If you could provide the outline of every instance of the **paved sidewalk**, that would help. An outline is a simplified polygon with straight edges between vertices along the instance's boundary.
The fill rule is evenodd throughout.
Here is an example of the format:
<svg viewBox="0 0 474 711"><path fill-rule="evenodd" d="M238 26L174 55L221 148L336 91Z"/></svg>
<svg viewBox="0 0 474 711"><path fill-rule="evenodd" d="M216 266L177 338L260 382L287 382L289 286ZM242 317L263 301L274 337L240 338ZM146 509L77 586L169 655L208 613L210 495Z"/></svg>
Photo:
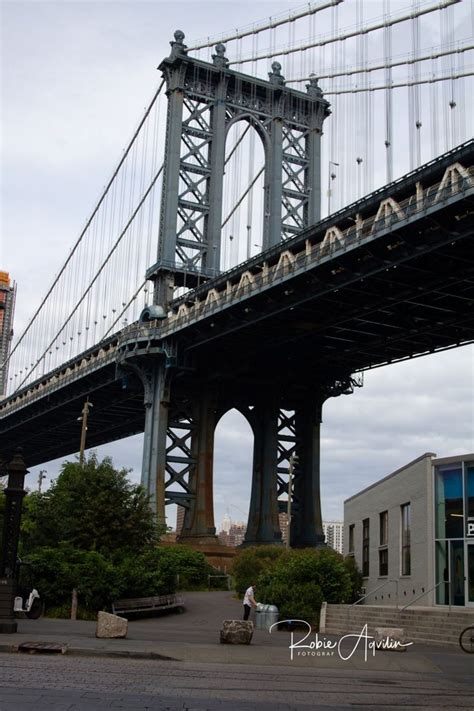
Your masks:
<svg viewBox="0 0 474 711"><path fill-rule="evenodd" d="M269 666L290 666L299 668L352 669L378 671L448 673L452 671L462 675L472 674L472 657L453 647L431 647L415 644L402 653L377 651L374 658L369 650L366 660L362 644L347 660L341 659L336 650L332 655L313 652L298 655L296 649L294 659L290 660L290 634L284 631L272 633L256 629L250 646L223 645L218 642L222 619L241 619L242 605L228 592L185 593L186 613L129 621L128 635L126 639L103 640L95 638L95 622L46 619L34 620L18 620L18 633L11 635L0 634L0 652L16 652L20 644L27 642L38 642L63 645L68 655L95 656L113 656L142 659L164 659L188 662L205 662L211 664L247 664ZM343 644L344 655L348 657L355 643L347 639ZM326 635L325 640L337 641L338 637ZM299 631L295 636L295 641L303 637ZM313 634L305 643L314 640Z"/></svg>

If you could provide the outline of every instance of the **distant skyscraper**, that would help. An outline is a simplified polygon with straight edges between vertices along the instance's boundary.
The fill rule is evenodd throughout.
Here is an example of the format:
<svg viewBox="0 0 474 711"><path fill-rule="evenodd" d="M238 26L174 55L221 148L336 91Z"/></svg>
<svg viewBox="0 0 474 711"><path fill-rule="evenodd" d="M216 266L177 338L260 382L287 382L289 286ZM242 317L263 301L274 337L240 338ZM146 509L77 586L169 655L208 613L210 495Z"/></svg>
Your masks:
<svg viewBox="0 0 474 711"><path fill-rule="evenodd" d="M324 533L327 545L331 547L335 550L342 554L343 550L343 529L344 525L343 522L323 522L323 533Z"/></svg>
<svg viewBox="0 0 474 711"><path fill-rule="evenodd" d="M7 389L8 369L8 363L6 363L10 352L10 346L13 333L13 321L15 301L16 283L11 284L9 274L0 270L0 397L4 397Z"/></svg>
<svg viewBox="0 0 474 711"><path fill-rule="evenodd" d="M219 542L223 545L233 547L240 546L244 541L246 530L246 525L242 522L232 522L229 517L230 524L228 532L223 527L218 536ZM224 526L224 520L227 524L226 516L224 516L222 526Z"/></svg>
<svg viewBox="0 0 474 711"><path fill-rule="evenodd" d="M232 523L231 519L228 512L226 512L223 517L221 525L221 530L226 533L229 534Z"/></svg>

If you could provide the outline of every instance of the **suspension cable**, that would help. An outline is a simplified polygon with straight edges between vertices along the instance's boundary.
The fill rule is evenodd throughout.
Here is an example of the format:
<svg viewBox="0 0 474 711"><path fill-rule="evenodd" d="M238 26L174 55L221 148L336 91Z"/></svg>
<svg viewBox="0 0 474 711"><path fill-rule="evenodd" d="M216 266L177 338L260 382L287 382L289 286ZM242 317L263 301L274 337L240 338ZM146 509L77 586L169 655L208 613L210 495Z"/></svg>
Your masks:
<svg viewBox="0 0 474 711"><path fill-rule="evenodd" d="M318 79L330 79L338 77L355 75L356 74L370 73L375 71L387 69L405 65L411 65L418 62L426 61L454 54L459 54L474 49L472 44L465 47L436 52L415 58L405 58L401 60L393 62L367 66L354 69L350 69L338 72L333 72L325 74L318 74ZM306 76L301 78L285 79L285 84L309 81L314 77Z"/></svg>
<svg viewBox="0 0 474 711"><path fill-rule="evenodd" d="M262 174L266 166L262 166L262 167L255 176L239 199L235 204L231 211L222 223L221 228L225 226L232 216L236 211L255 184L258 179Z"/></svg>
<svg viewBox="0 0 474 711"><path fill-rule="evenodd" d="M5 361L4 366L8 363L30 329L35 320L42 309L79 246L94 218L105 199L115 179L119 172L143 126L165 83L164 79L160 84L144 114L144 115L123 154L113 174L105 188L86 224L75 243L62 267L53 282L34 314Z"/></svg>
<svg viewBox="0 0 474 711"><path fill-rule="evenodd" d="M363 92L372 92L387 89L391 89L424 84L430 84L445 81L449 81L471 76L474 76L474 71L469 71L467 72L460 72L452 75L414 81L398 82L394 82L389 85L380 85L363 88L357 88L329 91L325 91L324 94L326 96L342 94L353 94Z"/></svg>
<svg viewBox="0 0 474 711"><path fill-rule="evenodd" d="M291 13L286 17L280 20L276 20L270 16L269 21L263 25L254 26L250 29L240 31L236 29L235 33L220 37L216 35L213 39L207 38L206 42L200 44L196 44L189 48L189 51L194 51L213 46L218 42L223 43L235 40L239 40L250 35L256 35L262 32L288 23L292 23L299 19L309 16L321 11L337 5L345 0L331 0L322 5L308 5L306 10L299 12Z"/></svg>
<svg viewBox="0 0 474 711"><path fill-rule="evenodd" d="M135 218L163 170L163 164L154 177L146 191L139 202L113 246L109 251L95 275L91 280L87 288L75 305L66 320L39 357L36 362L33 369L36 368L42 359L56 341L59 335L71 320L73 316L101 274L115 252L122 239ZM27 379L28 376L25 377L16 389L20 388Z"/></svg>
<svg viewBox="0 0 474 711"><path fill-rule="evenodd" d="M352 38L362 34L366 34L383 28L414 19L414 18L446 8L454 4L461 2L461 0L444 0L434 5L419 9L418 11L371 25L365 27L360 30L355 30L333 37L329 37L318 41L300 45L297 47L292 47L285 49L275 49L265 54L259 55L254 57L242 58L230 62L230 65L235 64L242 64L265 59L269 59L276 56L284 56L293 53L307 50L316 47L321 47L331 43L337 42Z"/></svg>

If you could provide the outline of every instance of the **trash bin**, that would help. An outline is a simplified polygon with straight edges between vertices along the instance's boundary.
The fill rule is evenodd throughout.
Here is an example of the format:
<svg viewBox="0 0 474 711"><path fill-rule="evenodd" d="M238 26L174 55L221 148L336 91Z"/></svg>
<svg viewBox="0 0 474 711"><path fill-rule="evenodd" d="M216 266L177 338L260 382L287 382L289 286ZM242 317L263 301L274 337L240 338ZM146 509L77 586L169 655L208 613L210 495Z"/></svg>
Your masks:
<svg viewBox="0 0 474 711"><path fill-rule="evenodd" d="M256 628L268 631L271 625L278 621L279 613L278 608L274 605L258 603L256 611Z"/></svg>
<svg viewBox="0 0 474 711"><path fill-rule="evenodd" d="M266 608L269 606L261 603L258 603L257 605L255 617L255 625L256 629L265 629Z"/></svg>
<svg viewBox="0 0 474 711"><path fill-rule="evenodd" d="M269 628L278 621L279 617L279 611L276 605L268 605L266 613L266 628Z"/></svg>

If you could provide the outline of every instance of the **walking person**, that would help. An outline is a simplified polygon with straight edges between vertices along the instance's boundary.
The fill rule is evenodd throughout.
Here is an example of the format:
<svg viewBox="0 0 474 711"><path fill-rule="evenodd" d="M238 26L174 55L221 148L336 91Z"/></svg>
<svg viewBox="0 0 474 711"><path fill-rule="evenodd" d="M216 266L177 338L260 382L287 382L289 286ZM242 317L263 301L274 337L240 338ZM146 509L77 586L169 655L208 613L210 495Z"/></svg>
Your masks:
<svg viewBox="0 0 474 711"><path fill-rule="evenodd" d="M255 609L257 607L257 603L254 597L256 585L255 583L252 583L250 587L246 590L243 601L244 613L243 620L248 620L252 605Z"/></svg>

